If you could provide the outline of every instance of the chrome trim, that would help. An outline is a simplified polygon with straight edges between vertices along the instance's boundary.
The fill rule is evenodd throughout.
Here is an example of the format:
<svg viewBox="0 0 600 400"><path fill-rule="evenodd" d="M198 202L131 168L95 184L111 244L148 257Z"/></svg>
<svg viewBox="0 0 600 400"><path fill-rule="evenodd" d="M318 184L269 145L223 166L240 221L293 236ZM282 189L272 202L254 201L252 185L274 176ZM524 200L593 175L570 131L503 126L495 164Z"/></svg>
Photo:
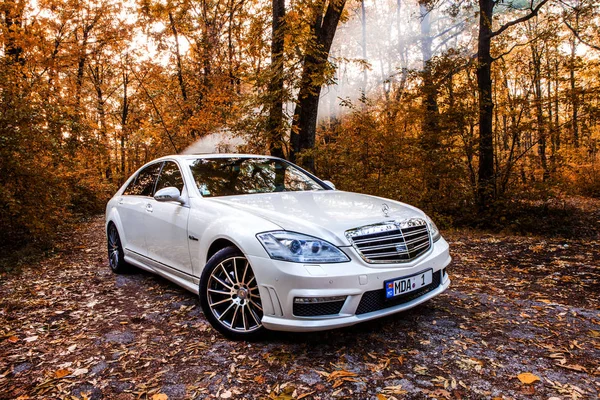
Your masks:
<svg viewBox="0 0 600 400"><path fill-rule="evenodd" d="M368 263L373 264L406 264L424 256L433 248L433 243L431 232L425 219L419 218L412 218L398 221L390 220L350 229L345 232L346 237L363 260ZM427 250L413 258L402 260L377 260L373 258L403 255L407 255L428 246ZM364 251L383 249L387 247L394 247L398 245L403 245L407 250L368 255L363 254ZM407 246L423 239L425 237L413 238L412 237L423 233L427 233L428 241L412 249L408 250ZM359 238L355 241L354 238L369 235L385 233L385 232L398 231L399 233L383 237L369 238ZM377 245L376 242L398 239L398 243L383 245ZM410 232L402 232L403 229L422 226L424 228ZM360 249L359 245L373 242L373 245L361 248Z"/></svg>

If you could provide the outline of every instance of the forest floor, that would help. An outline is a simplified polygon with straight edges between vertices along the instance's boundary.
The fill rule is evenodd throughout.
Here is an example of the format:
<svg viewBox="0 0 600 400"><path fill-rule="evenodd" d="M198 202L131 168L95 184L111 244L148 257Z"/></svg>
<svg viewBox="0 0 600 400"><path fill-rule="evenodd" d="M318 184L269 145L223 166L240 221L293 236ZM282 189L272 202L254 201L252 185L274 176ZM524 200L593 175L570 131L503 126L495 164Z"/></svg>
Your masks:
<svg viewBox="0 0 600 400"><path fill-rule="evenodd" d="M345 329L313 334L272 333L263 341L254 343L234 342L224 339L209 326L199 307L196 296L163 279L143 272L117 276L108 269L101 216L84 223L66 237L58 252L15 273L0 275L0 398L136 399L223 398L278 398L443 399L600 399L600 241L597 236L574 239L496 235L467 231L447 232L454 260L449 271L453 283L448 291L411 311ZM600 224L600 212L590 214L589 224Z"/></svg>

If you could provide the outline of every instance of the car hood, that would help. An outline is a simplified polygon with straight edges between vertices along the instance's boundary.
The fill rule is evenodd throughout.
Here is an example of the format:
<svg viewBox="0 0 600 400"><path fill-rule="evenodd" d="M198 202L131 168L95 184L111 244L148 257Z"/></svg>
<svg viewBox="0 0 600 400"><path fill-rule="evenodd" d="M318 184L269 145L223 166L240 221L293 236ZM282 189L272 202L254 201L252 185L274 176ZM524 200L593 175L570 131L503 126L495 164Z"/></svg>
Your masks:
<svg viewBox="0 0 600 400"><path fill-rule="evenodd" d="M278 225L283 229L306 234L321 238L339 246L346 246L351 245L344 234L346 230L380 222L394 220L401 220L416 217L424 217L424 213L416 208L406 204L378 197L336 190L332 191L309 191L238 195L215 198L211 200L254 214ZM383 211L384 203L389 209L386 216Z"/></svg>

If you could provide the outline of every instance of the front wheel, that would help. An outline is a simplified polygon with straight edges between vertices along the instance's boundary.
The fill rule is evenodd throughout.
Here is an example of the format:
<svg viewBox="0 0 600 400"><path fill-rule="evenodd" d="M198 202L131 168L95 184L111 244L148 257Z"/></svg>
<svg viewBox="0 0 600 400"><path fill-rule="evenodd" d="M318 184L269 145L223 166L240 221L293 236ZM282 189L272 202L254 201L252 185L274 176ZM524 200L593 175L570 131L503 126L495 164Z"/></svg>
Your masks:
<svg viewBox="0 0 600 400"><path fill-rule="evenodd" d="M200 301L204 314L213 327L227 337L236 340L256 340L264 333L265 329L262 324L263 311L257 282L252 267L241 251L235 247L231 246L221 250L211 257L204 269L200 283Z"/></svg>

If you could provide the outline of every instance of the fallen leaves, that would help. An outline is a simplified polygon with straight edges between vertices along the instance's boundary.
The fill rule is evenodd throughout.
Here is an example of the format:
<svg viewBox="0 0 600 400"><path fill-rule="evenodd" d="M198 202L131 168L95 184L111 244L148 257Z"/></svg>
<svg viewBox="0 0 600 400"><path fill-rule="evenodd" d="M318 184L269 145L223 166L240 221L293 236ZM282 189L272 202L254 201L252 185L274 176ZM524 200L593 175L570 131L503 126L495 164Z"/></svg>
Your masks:
<svg viewBox="0 0 600 400"><path fill-rule="evenodd" d="M557 364L559 367L575 371L579 372L583 372L588 373L588 370L584 367L580 365L576 364L572 365L564 364Z"/></svg>
<svg viewBox="0 0 600 400"><path fill-rule="evenodd" d="M473 370L476 372L481 373L483 366L484 365L482 361L472 358L463 358L457 361L458 366L462 369L465 370Z"/></svg>
<svg viewBox="0 0 600 400"><path fill-rule="evenodd" d="M557 381L553 381L546 378L546 382L555 390L560 394L566 395L570 396L572 400L576 400L586 398L586 391L578 386L568 383L561 383Z"/></svg>
<svg viewBox="0 0 600 400"><path fill-rule="evenodd" d="M117 398L119 394L150 400L166 400L170 397L233 399L244 397L284 400L296 399L375 398L382 400L409 398L466 399L493 398L512 390L512 397L576 400L594 398L600 370L592 356L600 351L600 314L584 302L598 298L598 293L587 291L572 305L567 297L583 287L574 281L564 286L564 275L575 273L547 260L546 252L537 253L535 259L527 259L529 238L502 238L502 249L464 239L463 247L455 247L455 263L450 270L453 285L446 293L413 312L386 319L381 324L320 334L314 342L311 336L254 343L241 343L224 340L211 329L197 306L195 297L167 282L142 273L116 277L105 267L105 244L100 237L92 258L80 249L76 263L66 259L46 261L48 266L17 279L9 277L0 286L0 378L0 392L13 399L27 392L31 398L94 398ZM592 258L580 262L577 282L593 284L597 278L589 273ZM527 370L539 375L529 384L523 383L516 375ZM524 273L533 279L516 291L514 284L521 282ZM103 224L99 218L94 229L102 234ZM572 252L577 253L583 248L574 243ZM570 260L570 269L579 265Z"/></svg>
<svg viewBox="0 0 600 400"><path fill-rule="evenodd" d="M383 389L383 393L393 395L402 395L408 393L407 391L402 389L402 385L397 385L393 386L388 386Z"/></svg>
<svg viewBox="0 0 600 400"><path fill-rule="evenodd" d="M413 370L416 374L421 375L427 375L428 373L428 369L426 366L420 365L415 365L413 368Z"/></svg>
<svg viewBox="0 0 600 400"><path fill-rule="evenodd" d="M451 393L449 391L442 389L429 390L427 389L422 389L421 392L432 397L436 398L440 398L451 399L452 397Z"/></svg>
<svg viewBox="0 0 600 400"><path fill-rule="evenodd" d="M71 371L67 369L59 369L54 372L54 376L56 379L60 379L71 374Z"/></svg>
<svg viewBox="0 0 600 400"><path fill-rule="evenodd" d="M334 389L339 387L346 382L358 382L358 380L354 378L358 375L354 372L343 370L336 370L328 374L327 379L329 382L333 382L332 386Z"/></svg>
<svg viewBox="0 0 600 400"><path fill-rule="evenodd" d="M539 377L531 373L527 372L517 375L517 377L521 383L526 384L531 384L537 381L541 381Z"/></svg>
<svg viewBox="0 0 600 400"><path fill-rule="evenodd" d="M88 369L86 368L79 368L77 369L76 369L70 374L74 377L76 377L84 375L88 373Z"/></svg>

